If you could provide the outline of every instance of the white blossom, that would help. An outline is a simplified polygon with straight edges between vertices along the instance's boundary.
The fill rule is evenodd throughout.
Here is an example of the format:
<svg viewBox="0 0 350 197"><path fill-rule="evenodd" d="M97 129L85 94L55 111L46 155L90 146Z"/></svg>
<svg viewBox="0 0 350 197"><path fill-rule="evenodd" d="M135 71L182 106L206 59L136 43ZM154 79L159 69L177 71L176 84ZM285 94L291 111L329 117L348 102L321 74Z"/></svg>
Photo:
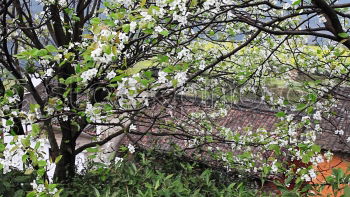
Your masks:
<svg viewBox="0 0 350 197"><path fill-rule="evenodd" d="M314 119L317 120L321 120L322 119L321 112L319 111L317 111L313 116Z"/></svg>
<svg viewBox="0 0 350 197"><path fill-rule="evenodd" d="M117 157L115 157L115 164L120 164L123 160L123 158Z"/></svg>
<svg viewBox="0 0 350 197"><path fill-rule="evenodd" d="M310 178L309 174L305 174L301 176L301 179L307 182L311 181L311 176Z"/></svg>
<svg viewBox="0 0 350 197"><path fill-rule="evenodd" d="M129 38L127 34L125 33L119 33L119 39L124 43L128 42Z"/></svg>
<svg viewBox="0 0 350 197"><path fill-rule="evenodd" d="M65 0L58 0L58 4L62 7L66 7L67 5L67 1Z"/></svg>
<svg viewBox="0 0 350 197"><path fill-rule="evenodd" d="M46 77L50 77L53 76L54 70L51 68L50 68L46 70L45 75Z"/></svg>
<svg viewBox="0 0 350 197"><path fill-rule="evenodd" d="M98 71L96 68L91 68L93 69L90 69L82 73L81 76L83 78L83 82L85 83L95 77Z"/></svg>
<svg viewBox="0 0 350 197"><path fill-rule="evenodd" d="M200 70L204 70L206 66L205 62L203 59L200 63L199 68Z"/></svg>
<svg viewBox="0 0 350 197"><path fill-rule="evenodd" d="M316 158L316 162L319 163L325 162L324 161L323 156L322 155L318 155Z"/></svg>
<svg viewBox="0 0 350 197"><path fill-rule="evenodd" d="M13 95L15 96L9 97L8 98L9 103L15 103L15 102L20 100L20 99L18 95Z"/></svg>
<svg viewBox="0 0 350 197"><path fill-rule="evenodd" d="M36 180L32 180L34 181L31 183L33 190L34 190L40 193L44 191L45 191L45 187L44 184L37 184Z"/></svg>
<svg viewBox="0 0 350 197"><path fill-rule="evenodd" d="M101 36L108 37L113 34L112 33L111 31L107 29L103 29L100 33Z"/></svg>
<svg viewBox="0 0 350 197"><path fill-rule="evenodd" d="M128 143L128 148L129 152L133 154L135 151L135 147L133 145L129 144Z"/></svg>
<svg viewBox="0 0 350 197"><path fill-rule="evenodd" d="M129 7L133 6L134 2L133 4L133 0L114 0L115 2L120 4L124 6L125 8L129 8Z"/></svg>
<svg viewBox="0 0 350 197"><path fill-rule="evenodd" d="M129 128L130 131L136 131L137 129L137 127L133 124L131 124Z"/></svg>
<svg viewBox="0 0 350 197"><path fill-rule="evenodd" d="M156 26L154 30L158 33L162 32L163 30L164 29L160 26Z"/></svg>
<svg viewBox="0 0 350 197"><path fill-rule="evenodd" d="M342 130L336 130L333 132L337 135L344 135L344 131Z"/></svg>
<svg viewBox="0 0 350 197"><path fill-rule="evenodd" d="M87 117L89 117L92 122L101 122L101 120L105 117L101 116L101 109L100 107L96 107L91 104L92 103L87 103L85 111L85 115L86 113Z"/></svg>
<svg viewBox="0 0 350 197"><path fill-rule="evenodd" d="M168 81L166 77L168 74L166 72L160 71L159 70L158 75L159 75L158 80L159 83L166 83Z"/></svg>
<svg viewBox="0 0 350 197"><path fill-rule="evenodd" d="M97 58L101 56L102 52L102 48L100 47L98 47L91 52L91 56L95 61L99 60Z"/></svg>
<svg viewBox="0 0 350 197"><path fill-rule="evenodd" d="M135 31L137 27L137 23L133 21L130 23L130 31L131 33L135 33Z"/></svg>
<svg viewBox="0 0 350 197"><path fill-rule="evenodd" d="M347 143L350 143L350 137L349 137L346 139Z"/></svg>
<svg viewBox="0 0 350 197"><path fill-rule="evenodd" d="M114 78L116 75L117 74L113 71L111 71L107 74L106 78L110 80Z"/></svg>
<svg viewBox="0 0 350 197"><path fill-rule="evenodd" d="M139 14L142 14L140 15L144 17L142 20L147 22L155 20L153 18L153 17L146 12L142 12Z"/></svg>
<svg viewBox="0 0 350 197"><path fill-rule="evenodd" d="M328 162L329 161L332 159L333 155L333 153L329 151L327 151L324 155Z"/></svg>
<svg viewBox="0 0 350 197"><path fill-rule="evenodd" d="M174 78L175 78L176 81L177 79L178 85L179 86L181 86L186 82L187 78L187 73L185 72L180 72L176 74Z"/></svg>

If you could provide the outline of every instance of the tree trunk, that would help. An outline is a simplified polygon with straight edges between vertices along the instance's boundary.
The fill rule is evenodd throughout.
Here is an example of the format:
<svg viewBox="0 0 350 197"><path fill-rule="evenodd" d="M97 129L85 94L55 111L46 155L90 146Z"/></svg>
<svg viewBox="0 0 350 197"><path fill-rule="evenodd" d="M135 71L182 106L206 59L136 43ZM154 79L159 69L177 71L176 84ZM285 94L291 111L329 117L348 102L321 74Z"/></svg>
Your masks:
<svg viewBox="0 0 350 197"><path fill-rule="evenodd" d="M71 181L75 174L75 154L74 154L76 143L72 136L71 130L66 128L61 124L62 138L61 144L60 146L59 155L62 155L62 157L56 165L56 167L54 175L54 181L60 183L67 183Z"/></svg>

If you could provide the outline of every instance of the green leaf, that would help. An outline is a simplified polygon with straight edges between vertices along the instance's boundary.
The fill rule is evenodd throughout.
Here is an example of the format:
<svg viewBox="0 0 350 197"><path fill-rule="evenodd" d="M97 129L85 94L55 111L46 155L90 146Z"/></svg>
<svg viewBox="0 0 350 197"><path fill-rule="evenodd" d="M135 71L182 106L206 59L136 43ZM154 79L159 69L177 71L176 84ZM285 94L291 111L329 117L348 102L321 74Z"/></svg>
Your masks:
<svg viewBox="0 0 350 197"><path fill-rule="evenodd" d="M60 197L60 193L64 190L62 189L61 189L56 193L55 194L53 197Z"/></svg>
<svg viewBox="0 0 350 197"><path fill-rule="evenodd" d="M95 153L99 151L98 150L96 147L89 147L91 148L87 148L86 151L91 153Z"/></svg>
<svg viewBox="0 0 350 197"><path fill-rule="evenodd" d="M36 193L37 192L33 191L29 193L25 196L28 197L36 197Z"/></svg>
<svg viewBox="0 0 350 197"><path fill-rule="evenodd" d="M37 170L37 174L40 176L43 176L45 173L45 169L43 168L39 168L41 169Z"/></svg>
<svg viewBox="0 0 350 197"><path fill-rule="evenodd" d="M39 167L43 167L47 165L46 161L45 160L42 160L38 161L38 163Z"/></svg>
<svg viewBox="0 0 350 197"><path fill-rule="evenodd" d="M310 161L310 157L308 155L304 155L302 159L303 164L304 163L308 163Z"/></svg>
<svg viewBox="0 0 350 197"><path fill-rule="evenodd" d="M58 51L56 47L52 45L48 45L44 47L46 48L45 49L49 52L57 52Z"/></svg>
<svg viewBox="0 0 350 197"><path fill-rule="evenodd" d="M80 18L76 16L72 16L72 20L75 21L80 21Z"/></svg>
<svg viewBox="0 0 350 197"><path fill-rule="evenodd" d="M77 76L72 76L68 77L65 81L66 86L67 85L77 82L82 81L82 78Z"/></svg>
<svg viewBox="0 0 350 197"><path fill-rule="evenodd" d="M38 135L40 132L40 126L37 124L33 124L31 125L32 127L32 132L31 133L33 137L34 135L34 137Z"/></svg>
<svg viewBox="0 0 350 197"><path fill-rule="evenodd" d="M12 126L14 123L12 120L6 120L6 126Z"/></svg>
<svg viewBox="0 0 350 197"><path fill-rule="evenodd" d="M104 107L104 111L111 111L113 109L112 105L108 104L105 104Z"/></svg>
<svg viewBox="0 0 350 197"><path fill-rule="evenodd" d="M38 141L35 146L34 149L37 150L40 146L40 141Z"/></svg>
<svg viewBox="0 0 350 197"><path fill-rule="evenodd" d="M344 172L341 168L335 168L337 169L333 168L332 170L332 174L335 175L335 176L338 180L344 177L345 173Z"/></svg>
<svg viewBox="0 0 350 197"><path fill-rule="evenodd" d="M211 31L210 29L209 34L211 36L215 35L215 33L212 29Z"/></svg>
<svg viewBox="0 0 350 197"><path fill-rule="evenodd" d="M198 2L197 0L191 0L190 6L193 7L197 6Z"/></svg>
<svg viewBox="0 0 350 197"><path fill-rule="evenodd" d="M338 36L342 38L349 38L349 34L345 32L341 32L343 33L339 33Z"/></svg>
<svg viewBox="0 0 350 197"><path fill-rule="evenodd" d="M96 197L100 197L101 195L99 191L94 187L93 188L95 192Z"/></svg>
<svg viewBox="0 0 350 197"><path fill-rule="evenodd" d="M27 170L23 173L26 175L29 175L33 173L34 170L32 169L25 169Z"/></svg>
<svg viewBox="0 0 350 197"><path fill-rule="evenodd" d="M167 30L164 30L158 33L166 37L170 34L169 33Z"/></svg>
<svg viewBox="0 0 350 197"><path fill-rule="evenodd" d="M285 112L281 112L283 111L276 113L276 117L280 117L278 118L282 117L285 117L286 116Z"/></svg>
<svg viewBox="0 0 350 197"><path fill-rule="evenodd" d="M144 72L145 75L148 79L152 77L152 71L148 71Z"/></svg>
<svg viewBox="0 0 350 197"><path fill-rule="evenodd" d="M173 177L174 174L171 174L167 176L167 178L166 176L164 180L171 179L169 178Z"/></svg>
<svg viewBox="0 0 350 197"><path fill-rule="evenodd" d="M301 3L301 0L297 0L293 2L292 5L297 5Z"/></svg>
<svg viewBox="0 0 350 197"><path fill-rule="evenodd" d="M315 94L309 94L308 97L310 101L315 102L317 101L317 95Z"/></svg>
<svg viewBox="0 0 350 197"><path fill-rule="evenodd" d="M271 144L273 145L270 145L269 149L272 150L274 150L277 155L281 154L281 153L279 145L275 144Z"/></svg>
<svg viewBox="0 0 350 197"><path fill-rule="evenodd" d="M321 147L319 145L313 144L315 145L311 145L313 146L311 147L313 151L319 153L321 151Z"/></svg>
<svg viewBox="0 0 350 197"><path fill-rule="evenodd" d="M30 110L31 112L35 112L35 109L39 109L40 107L40 105L36 104L30 104Z"/></svg>
<svg viewBox="0 0 350 197"><path fill-rule="evenodd" d="M49 183L48 188L52 190L53 189L57 187L57 184L50 184Z"/></svg>
<svg viewBox="0 0 350 197"><path fill-rule="evenodd" d="M298 197L299 195L294 191L284 191L282 195L282 197Z"/></svg>
<svg viewBox="0 0 350 197"><path fill-rule="evenodd" d="M130 29L130 24L125 24L122 26L122 30L126 33L129 33Z"/></svg>
<svg viewBox="0 0 350 197"><path fill-rule="evenodd" d="M167 67L163 69L163 72L169 73L173 72L173 69L171 67Z"/></svg>
<svg viewBox="0 0 350 197"><path fill-rule="evenodd" d="M100 24L101 22L101 20L99 18L95 17L96 18L93 18L90 20L91 24L94 24L92 25L96 24Z"/></svg>
<svg viewBox="0 0 350 197"><path fill-rule="evenodd" d="M26 161L29 157L30 156L26 154L22 156L22 161L25 162L26 162Z"/></svg>
<svg viewBox="0 0 350 197"><path fill-rule="evenodd" d="M315 109L311 106L307 108L307 112L308 114L312 114L314 110Z"/></svg>
<svg viewBox="0 0 350 197"><path fill-rule="evenodd" d="M63 155L60 155L55 158L55 162L56 164L61 160L62 156Z"/></svg>
<svg viewBox="0 0 350 197"><path fill-rule="evenodd" d="M147 0L141 0L140 7L143 7L147 2Z"/></svg>
<svg viewBox="0 0 350 197"><path fill-rule="evenodd" d="M25 196L25 191L21 189L19 190L17 190L14 195L14 197L21 197Z"/></svg>
<svg viewBox="0 0 350 197"><path fill-rule="evenodd" d="M159 55L157 56L160 63L167 62L169 61L169 57L165 55Z"/></svg>
<svg viewBox="0 0 350 197"><path fill-rule="evenodd" d="M5 96L12 97L14 95L12 90L7 90L5 94L7 95Z"/></svg>
<svg viewBox="0 0 350 197"><path fill-rule="evenodd" d="M34 56L40 57L44 56L48 54L48 51L45 49L39 49L41 50L36 50L34 54Z"/></svg>
<svg viewBox="0 0 350 197"><path fill-rule="evenodd" d="M304 109L305 109L306 104L300 103L302 104L297 105L297 110L300 111Z"/></svg>
<svg viewBox="0 0 350 197"><path fill-rule="evenodd" d="M30 145L30 139L29 138L25 138L21 140L22 145L25 147L29 147Z"/></svg>
<svg viewBox="0 0 350 197"><path fill-rule="evenodd" d="M345 186L344 191L344 197L350 197L350 186L346 185L348 186Z"/></svg>
<svg viewBox="0 0 350 197"><path fill-rule="evenodd" d="M158 181L157 179L155 186L155 190L157 190L160 185L159 179Z"/></svg>
<svg viewBox="0 0 350 197"><path fill-rule="evenodd" d="M1 143L0 144L0 152L4 151L5 149L5 145Z"/></svg>
<svg viewBox="0 0 350 197"><path fill-rule="evenodd" d="M294 177L290 175L291 176L289 176L285 179L285 183L286 185L290 183L291 183L291 182L294 178Z"/></svg>

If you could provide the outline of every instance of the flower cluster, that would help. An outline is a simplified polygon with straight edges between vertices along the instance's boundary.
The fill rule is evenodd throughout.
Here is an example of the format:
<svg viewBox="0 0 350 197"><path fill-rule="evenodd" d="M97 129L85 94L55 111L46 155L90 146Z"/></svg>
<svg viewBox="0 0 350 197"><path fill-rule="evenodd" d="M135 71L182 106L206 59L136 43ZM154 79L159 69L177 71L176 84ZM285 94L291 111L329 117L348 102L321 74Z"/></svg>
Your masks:
<svg viewBox="0 0 350 197"><path fill-rule="evenodd" d="M135 147L133 145L129 144L128 147L129 152L132 154L135 152Z"/></svg>
<svg viewBox="0 0 350 197"><path fill-rule="evenodd" d="M101 115L102 111L102 108L99 106L94 106L90 103L87 103L86 106L85 113L87 117L88 117L91 122L100 123L102 122L105 117Z"/></svg>
<svg viewBox="0 0 350 197"><path fill-rule="evenodd" d="M85 83L90 80L92 79L97 75L98 71L96 68L91 68L93 69L90 69L86 71L81 74L81 78L82 78L84 83Z"/></svg>

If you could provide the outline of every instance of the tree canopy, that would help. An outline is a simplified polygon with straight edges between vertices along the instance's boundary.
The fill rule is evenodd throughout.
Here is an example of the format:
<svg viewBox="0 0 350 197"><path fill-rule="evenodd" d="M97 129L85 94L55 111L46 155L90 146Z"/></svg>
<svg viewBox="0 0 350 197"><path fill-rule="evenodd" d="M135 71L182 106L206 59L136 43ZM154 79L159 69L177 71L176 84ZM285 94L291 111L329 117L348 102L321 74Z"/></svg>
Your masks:
<svg viewBox="0 0 350 197"><path fill-rule="evenodd" d="M3 0L0 4L0 69L0 115L2 119L1 131L3 138L11 136L12 143L3 141L0 145L0 168L6 173L23 161L25 173L37 173L37 181L33 186L34 194L57 192L53 183L69 182L76 172L76 156L85 151L98 156L102 146L112 147L111 142L119 136L129 135L159 137L164 136L175 137L180 141L190 142L198 149L205 151L223 166L241 173L249 172L264 178L279 174L287 177L286 186L310 181L317 175L310 164L322 163L321 147L315 143L316 136L323 132L330 132L343 140L345 148L349 149L350 136L344 136L344 128L335 124L331 128L323 126L332 124L331 119L342 114L333 111L340 102L349 102L349 34L350 4L344 1L316 0L239 0L37 0ZM217 119L226 117L231 105L246 106L247 100L254 101L249 107L259 111L259 106L267 107L274 113L278 121L271 130L246 128L239 132L218 123ZM193 103L174 106L176 98L195 97L205 101L210 97L215 103L205 109ZM92 142L77 147L77 139L86 133L92 136ZM46 171L54 165L55 170L53 182L48 183ZM288 168L295 159L303 164L298 171ZM49 142L50 156L42 152L46 146L44 138ZM59 131L62 139L58 144L55 129ZM128 151L135 152L131 143ZM214 149L219 150L213 155L209 154ZM221 149L225 145L232 149ZM14 155L21 156L18 161ZM113 156L113 161L120 161Z"/></svg>

